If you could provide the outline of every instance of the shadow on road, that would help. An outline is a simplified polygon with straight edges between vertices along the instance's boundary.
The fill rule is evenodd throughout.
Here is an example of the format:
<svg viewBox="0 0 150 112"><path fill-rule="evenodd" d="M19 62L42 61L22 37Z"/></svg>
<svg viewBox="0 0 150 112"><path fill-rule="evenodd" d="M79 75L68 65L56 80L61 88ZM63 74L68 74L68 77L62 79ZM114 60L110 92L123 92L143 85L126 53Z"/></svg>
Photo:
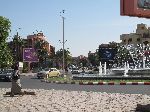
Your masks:
<svg viewBox="0 0 150 112"><path fill-rule="evenodd" d="M12 82L4 79L0 79L0 82Z"/></svg>
<svg viewBox="0 0 150 112"><path fill-rule="evenodd" d="M150 104L146 105L137 104L136 111L139 112L150 112Z"/></svg>
<svg viewBox="0 0 150 112"><path fill-rule="evenodd" d="M36 79L41 80L43 78L40 78L40 79L36 77L32 77L31 79Z"/></svg>

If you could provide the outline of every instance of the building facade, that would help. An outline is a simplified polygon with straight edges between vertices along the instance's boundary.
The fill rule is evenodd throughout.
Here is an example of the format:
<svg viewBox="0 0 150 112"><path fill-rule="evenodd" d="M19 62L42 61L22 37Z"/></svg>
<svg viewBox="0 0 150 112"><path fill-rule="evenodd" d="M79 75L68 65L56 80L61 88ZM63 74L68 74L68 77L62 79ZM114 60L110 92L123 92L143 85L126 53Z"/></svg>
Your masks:
<svg viewBox="0 0 150 112"><path fill-rule="evenodd" d="M55 48L46 41L46 38L43 33L39 33L32 35L28 35L27 38L28 47L31 48L35 48L35 45L38 43L36 42L42 41L40 42L44 42L43 47L44 48L48 51L48 55L54 54L55 50Z"/></svg>
<svg viewBox="0 0 150 112"><path fill-rule="evenodd" d="M131 44L135 45L140 44L144 44L142 43L146 44L150 44L150 27L146 27L148 26L145 24L139 24L138 23L137 28L135 33L126 34L122 34L120 37L121 43L125 45Z"/></svg>
<svg viewBox="0 0 150 112"><path fill-rule="evenodd" d="M43 33L39 33L31 35L28 35L27 38L21 38L18 34L18 33L14 36L13 41L8 42L8 44L12 52L14 59L14 61L23 61L23 48L33 48L37 50L39 50L35 48L35 47L38 41L39 42L43 42L45 43L41 46L44 48L48 51L48 56L56 54L55 53L55 47L54 47L47 42L46 39L46 38Z"/></svg>

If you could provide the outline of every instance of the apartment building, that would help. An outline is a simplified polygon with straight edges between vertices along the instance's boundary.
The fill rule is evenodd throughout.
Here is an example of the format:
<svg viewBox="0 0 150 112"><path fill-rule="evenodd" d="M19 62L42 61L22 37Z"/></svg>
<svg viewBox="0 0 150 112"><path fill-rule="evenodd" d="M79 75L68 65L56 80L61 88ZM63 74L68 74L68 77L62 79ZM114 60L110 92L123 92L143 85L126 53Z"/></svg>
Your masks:
<svg viewBox="0 0 150 112"><path fill-rule="evenodd" d="M46 38L43 33L36 33L38 34L28 35L27 37L28 47L31 48L35 48L36 43L40 41L43 41L44 42L43 47L44 48L48 51L48 55L54 54L55 52L55 48L51 45L47 42L49 41L46 41Z"/></svg>
<svg viewBox="0 0 150 112"><path fill-rule="evenodd" d="M126 45L131 44L135 45L140 44L144 44L142 43L146 44L150 44L150 27L147 27L147 25L142 23L143 24L137 24L137 28L135 33L125 34L120 35L120 39L122 44Z"/></svg>
<svg viewBox="0 0 150 112"><path fill-rule="evenodd" d="M14 37L13 41L8 42L8 44L10 48L11 50L12 48L12 53L15 60L20 61L22 61L23 57L23 48L35 48L36 43L40 41L43 41L44 43L42 47L45 48L46 48L47 52L48 50L48 55L54 55L55 53L55 47L54 47L47 42L46 39L46 38L43 33L39 33L31 35L28 35L27 38L21 38L18 34L18 32Z"/></svg>

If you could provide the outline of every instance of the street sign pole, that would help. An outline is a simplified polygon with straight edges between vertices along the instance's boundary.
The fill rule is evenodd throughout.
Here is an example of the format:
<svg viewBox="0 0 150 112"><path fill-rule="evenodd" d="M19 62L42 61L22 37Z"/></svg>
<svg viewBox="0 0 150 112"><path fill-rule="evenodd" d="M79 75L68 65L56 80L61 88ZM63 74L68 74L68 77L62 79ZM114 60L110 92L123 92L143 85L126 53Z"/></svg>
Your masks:
<svg viewBox="0 0 150 112"><path fill-rule="evenodd" d="M30 67L31 62L28 62L28 73L32 72L29 70L31 70Z"/></svg>

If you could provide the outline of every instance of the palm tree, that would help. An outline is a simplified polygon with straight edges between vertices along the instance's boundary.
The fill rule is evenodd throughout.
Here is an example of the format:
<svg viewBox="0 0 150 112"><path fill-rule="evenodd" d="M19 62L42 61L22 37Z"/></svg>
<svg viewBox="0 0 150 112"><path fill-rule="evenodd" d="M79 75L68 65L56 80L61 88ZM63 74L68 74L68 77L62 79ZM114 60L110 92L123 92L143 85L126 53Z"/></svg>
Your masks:
<svg viewBox="0 0 150 112"><path fill-rule="evenodd" d="M48 51L46 48L46 44L47 46L48 42L43 40L38 40L40 41L36 41L35 46L34 46L37 52L39 58L39 62L41 65L41 66L45 65L46 68L46 59L49 57L48 54L49 56Z"/></svg>
<svg viewBox="0 0 150 112"><path fill-rule="evenodd" d="M22 61L22 50L24 46L24 40L19 36L18 31L16 35L14 35L13 42L13 52L15 53L14 57L14 61Z"/></svg>

